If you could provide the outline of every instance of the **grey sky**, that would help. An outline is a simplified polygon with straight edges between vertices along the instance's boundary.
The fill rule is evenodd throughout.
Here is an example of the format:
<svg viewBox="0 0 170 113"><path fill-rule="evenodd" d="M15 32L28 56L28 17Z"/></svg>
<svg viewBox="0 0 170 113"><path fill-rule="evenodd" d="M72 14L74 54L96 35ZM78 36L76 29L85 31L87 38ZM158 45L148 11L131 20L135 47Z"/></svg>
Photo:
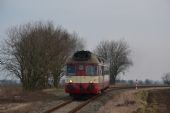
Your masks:
<svg viewBox="0 0 170 113"><path fill-rule="evenodd" d="M128 72L122 78L129 79L134 79L138 78L143 80L147 78L157 80L159 80L163 74L170 71L170 44L170 1L168 0L0 0L0 38L1 40L5 38L5 32L9 27L26 23L32 21L53 21L55 25L61 25L69 31L71 32L75 31L86 40L86 45L88 50L93 50L98 43L102 40L117 40L123 38L128 42L132 50L132 59L134 62L134 66L130 68Z"/></svg>

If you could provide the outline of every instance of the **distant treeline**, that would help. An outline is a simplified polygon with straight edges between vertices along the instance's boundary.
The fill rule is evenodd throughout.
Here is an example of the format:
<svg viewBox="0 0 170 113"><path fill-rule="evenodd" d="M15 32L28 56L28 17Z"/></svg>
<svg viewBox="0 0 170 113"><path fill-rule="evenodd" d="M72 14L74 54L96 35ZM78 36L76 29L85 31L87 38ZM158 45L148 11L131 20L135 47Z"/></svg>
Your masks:
<svg viewBox="0 0 170 113"><path fill-rule="evenodd" d="M139 85L161 85L165 84L161 81L156 81L147 79L145 80L136 80L138 81L134 80L116 80L116 83L122 84L135 85L136 85L136 83Z"/></svg>
<svg viewBox="0 0 170 113"><path fill-rule="evenodd" d="M20 86L21 84L22 83L18 80L0 80L0 86L5 86L3 85L8 86ZM145 80L138 80L137 83L139 85L161 85L165 84L161 81L156 81L147 79ZM116 80L116 83L119 84L136 85L136 81L134 80ZM63 85L63 79L61 79L60 82L61 85Z"/></svg>
<svg viewBox="0 0 170 113"><path fill-rule="evenodd" d="M22 83L18 80L0 80L0 86L20 86L21 84Z"/></svg>

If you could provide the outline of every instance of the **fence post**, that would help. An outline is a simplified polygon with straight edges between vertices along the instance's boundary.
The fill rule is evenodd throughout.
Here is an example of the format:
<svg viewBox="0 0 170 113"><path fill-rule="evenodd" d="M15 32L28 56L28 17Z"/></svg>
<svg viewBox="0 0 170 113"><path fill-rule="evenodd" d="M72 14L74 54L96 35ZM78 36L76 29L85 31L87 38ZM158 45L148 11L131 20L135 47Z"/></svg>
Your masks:
<svg viewBox="0 0 170 113"><path fill-rule="evenodd" d="M138 88L138 82L136 78L136 91Z"/></svg>

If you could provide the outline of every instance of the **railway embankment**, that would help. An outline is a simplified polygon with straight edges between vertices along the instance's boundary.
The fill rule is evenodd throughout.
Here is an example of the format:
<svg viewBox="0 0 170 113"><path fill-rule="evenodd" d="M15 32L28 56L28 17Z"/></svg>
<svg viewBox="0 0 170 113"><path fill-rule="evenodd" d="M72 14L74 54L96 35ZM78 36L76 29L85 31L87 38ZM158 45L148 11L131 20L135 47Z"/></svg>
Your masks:
<svg viewBox="0 0 170 113"><path fill-rule="evenodd" d="M138 92L136 95L140 106L137 110L132 113L170 113L170 89L157 89L155 90L151 90Z"/></svg>
<svg viewBox="0 0 170 113"><path fill-rule="evenodd" d="M104 105L100 107L99 111L96 113L170 113L170 107L168 102L170 99L170 88L158 87L156 88L140 88L137 90L133 89L124 91L122 91L119 93L113 94L109 101Z"/></svg>

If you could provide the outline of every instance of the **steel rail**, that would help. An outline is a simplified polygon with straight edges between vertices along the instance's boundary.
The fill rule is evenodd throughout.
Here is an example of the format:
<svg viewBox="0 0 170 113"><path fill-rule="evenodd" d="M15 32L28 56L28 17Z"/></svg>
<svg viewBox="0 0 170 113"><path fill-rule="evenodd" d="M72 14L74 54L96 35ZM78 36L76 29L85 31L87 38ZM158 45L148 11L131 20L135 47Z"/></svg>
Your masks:
<svg viewBox="0 0 170 113"><path fill-rule="evenodd" d="M100 95L97 95L89 99L81 104L74 108L70 111L67 113L75 113L85 106L92 101L98 98Z"/></svg>
<svg viewBox="0 0 170 113"><path fill-rule="evenodd" d="M74 100L70 100L68 101L63 103L55 107L48 110L42 113L50 113L65 106L68 104L72 103L73 101Z"/></svg>

